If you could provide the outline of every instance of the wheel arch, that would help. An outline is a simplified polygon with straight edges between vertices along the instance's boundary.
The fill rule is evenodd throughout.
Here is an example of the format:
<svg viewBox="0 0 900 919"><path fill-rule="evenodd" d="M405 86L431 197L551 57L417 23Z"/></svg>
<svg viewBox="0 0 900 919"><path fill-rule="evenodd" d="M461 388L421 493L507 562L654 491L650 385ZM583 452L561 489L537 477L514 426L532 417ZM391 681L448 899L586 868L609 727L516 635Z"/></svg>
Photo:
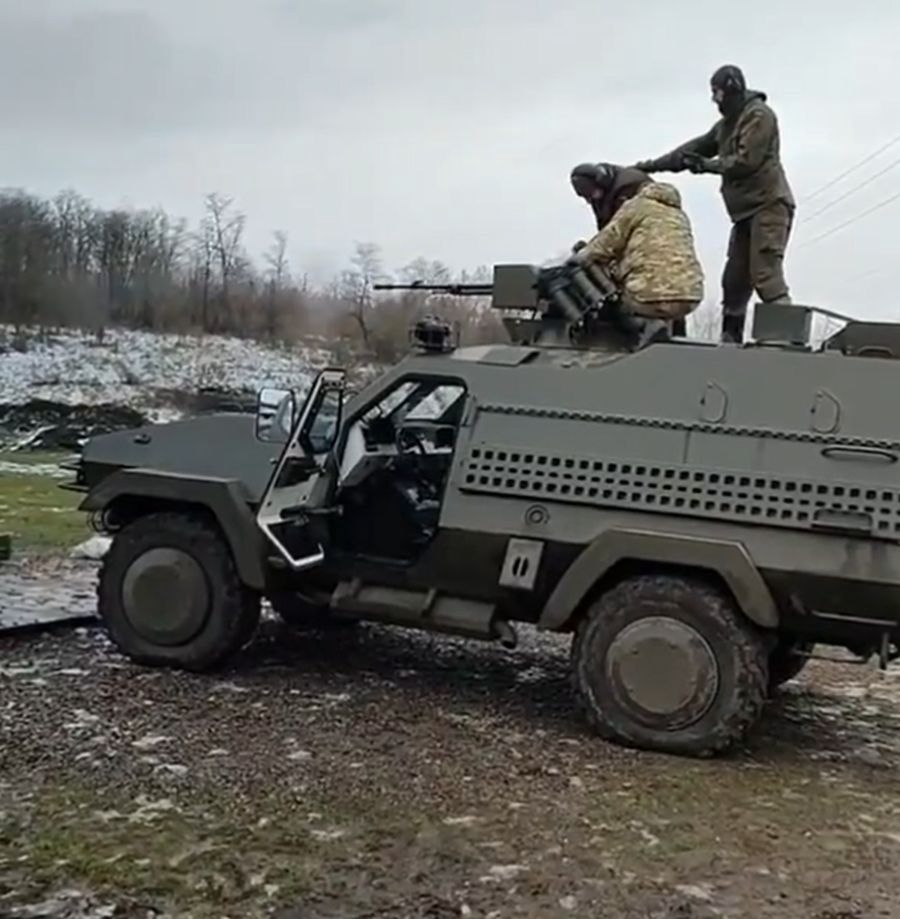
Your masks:
<svg viewBox="0 0 900 919"><path fill-rule="evenodd" d="M741 542L701 538L675 533L614 528L603 532L578 555L559 581L545 603L538 625L543 630L563 631L569 628L590 599L603 589L640 570L640 566L649 564L659 568L714 580L729 591L745 616L758 626L771 630L779 625L779 613L769 588L746 549Z"/></svg>
<svg viewBox="0 0 900 919"><path fill-rule="evenodd" d="M101 515L105 526L114 530L145 514L159 511L180 509L200 513L214 520L222 532L233 558L240 577L246 586L259 590L266 587L265 544L249 505L246 493L238 480L218 478L203 478L136 468L117 470L97 484L79 505L79 510Z"/></svg>

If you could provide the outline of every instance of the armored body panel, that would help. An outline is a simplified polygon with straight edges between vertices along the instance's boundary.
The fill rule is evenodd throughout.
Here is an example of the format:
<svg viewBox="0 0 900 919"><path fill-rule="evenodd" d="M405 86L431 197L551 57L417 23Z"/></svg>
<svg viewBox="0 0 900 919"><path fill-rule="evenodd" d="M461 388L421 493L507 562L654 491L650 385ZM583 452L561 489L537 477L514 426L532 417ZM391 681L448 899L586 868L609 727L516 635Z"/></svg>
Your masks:
<svg viewBox="0 0 900 919"><path fill-rule="evenodd" d="M341 372L325 370L299 406L280 401L277 414L290 418L283 435L265 443L251 436L254 418L220 417L99 438L85 449L78 487L89 490L83 504L116 539L101 579L100 611L126 652L147 663L207 667L235 651L251 636L261 595L288 621L349 624L364 619L515 644L514 622L574 633L573 665L581 702L602 737L656 749L704 754L724 749L743 737L758 716L766 693L799 670L815 643L838 645L887 664L900 644L900 442L894 419L900 377L895 326L850 323L818 351L808 345L812 314L805 307L757 310L754 345L724 346L679 339L635 347L578 284L522 266L506 266L493 289L495 307L537 313L509 325L513 341L472 348L453 348L440 324L417 323L420 349L350 399L344 396ZM157 601L141 600L140 578L158 584L177 571L169 601L171 634L161 637ZM208 584L231 585L218 601Z"/></svg>
<svg viewBox="0 0 900 919"><path fill-rule="evenodd" d="M784 349L731 348L680 343L619 355L498 346L408 360L358 398L363 405L410 376L424 375L464 385L470 410L458 433L439 520L442 533L533 540L571 555L613 529L635 529L687 539L703 537L743 545L771 586L782 616L862 612L877 621L900 622L900 439L890 436L891 394L900 382L900 364ZM503 558L495 553L491 578L497 583ZM797 628L814 624L800 617ZM432 551L442 552L440 537Z"/></svg>

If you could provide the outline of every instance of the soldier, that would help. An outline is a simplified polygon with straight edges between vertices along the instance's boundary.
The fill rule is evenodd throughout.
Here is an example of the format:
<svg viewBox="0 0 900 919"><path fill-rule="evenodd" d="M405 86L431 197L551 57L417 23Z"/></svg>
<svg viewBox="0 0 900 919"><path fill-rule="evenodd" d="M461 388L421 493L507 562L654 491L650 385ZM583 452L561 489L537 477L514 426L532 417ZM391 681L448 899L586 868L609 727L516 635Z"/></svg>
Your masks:
<svg viewBox="0 0 900 919"><path fill-rule="evenodd" d="M742 342L747 307L754 288L762 301L790 303L790 296L783 269L783 260L795 212L795 201L780 160L780 138L777 118L766 102L767 94L747 90L744 75L738 67L727 65L718 69L711 78L712 96L722 116L709 132L691 140L658 159L639 162L633 167L648 173L664 171L676 172L688 169L693 172L721 175L721 194L733 224L722 278L723 310L721 341Z"/></svg>
<svg viewBox="0 0 900 919"><path fill-rule="evenodd" d="M611 278L621 292L624 309L638 316L673 324L675 333L684 335L685 317L702 302L704 291L704 276L695 248L691 224L681 205L681 196L673 185L655 182L645 175L630 197L621 202L609 220L591 240L576 249L570 260L582 264L597 263ZM578 176L577 192L593 202L595 193L590 180L583 173Z"/></svg>

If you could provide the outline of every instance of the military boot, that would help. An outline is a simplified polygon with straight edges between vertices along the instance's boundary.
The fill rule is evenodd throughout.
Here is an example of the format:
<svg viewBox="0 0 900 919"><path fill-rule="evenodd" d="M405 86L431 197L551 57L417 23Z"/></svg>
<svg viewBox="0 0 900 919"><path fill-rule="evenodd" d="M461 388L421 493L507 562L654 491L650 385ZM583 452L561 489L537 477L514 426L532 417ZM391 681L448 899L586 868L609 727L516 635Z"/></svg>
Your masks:
<svg viewBox="0 0 900 919"><path fill-rule="evenodd" d="M743 341L743 336L745 320L745 315L727 314L726 312L722 317L722 321L720 339L721 343L734 343L741 344Z"/></svg>
<svg viewBox="0 0 900 919"><path fill-rule="evenodd" d="M639 350L651 344L667 341L672 337L671 327L668 321L661 319L656 319L649 318L641 320L641 326L636 330L636 341L634 345L634 351Z"/></svg>

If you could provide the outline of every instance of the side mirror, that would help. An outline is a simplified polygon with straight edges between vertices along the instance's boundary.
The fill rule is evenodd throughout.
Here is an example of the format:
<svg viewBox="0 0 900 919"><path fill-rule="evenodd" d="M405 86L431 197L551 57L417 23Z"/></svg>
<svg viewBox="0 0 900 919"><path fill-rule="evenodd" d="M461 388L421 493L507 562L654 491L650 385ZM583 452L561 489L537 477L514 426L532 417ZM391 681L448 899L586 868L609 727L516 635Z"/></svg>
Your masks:
<svg viewBox="0 0 900 919"><path fill-rule="evenodd" d="M263 388L258 394L255 425L256 437L261 441L273 443L283 443L288 440L296 419L296 400L293 391L273 388Z"/></svg>

